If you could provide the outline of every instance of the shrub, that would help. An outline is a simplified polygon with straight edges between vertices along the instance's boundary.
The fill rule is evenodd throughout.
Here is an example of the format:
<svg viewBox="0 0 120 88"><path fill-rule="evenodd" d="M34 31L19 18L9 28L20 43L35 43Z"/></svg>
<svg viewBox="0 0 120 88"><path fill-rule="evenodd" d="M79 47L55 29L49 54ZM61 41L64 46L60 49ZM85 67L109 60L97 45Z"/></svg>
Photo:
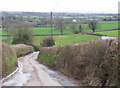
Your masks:
<svg viewBox="0 0 120 88"><path fill-rule="evenodd" d="M33 47L35 51L39 51L40 50L40 46L35 45L31 44L28 44Z"/></svg>
<svg viewBox="0 0 120 88"><path fill-rule="evenodd" d="M75 29L74 34L78 34L80 32L76 30Z"/></svg>
<svg viewBox="0 0 120 88"><path fill-rule="evenodd" d="M94 33L97 28L98 26L98 21L94 20L93 20L91 21L90 21L88 25L90 29L91 29Z"/></svg>
<svg viewBox="0 0 120 88"><path fill-rule="evenodd" d="M48 63L49 65L49 63L53 65L57 63L55 59L60 57L60 54L53 55L51 54L45 54L47 55L43 54L41 54L37 57L42 61L44 61Z"/></svg>
<svg viewBox="0 0 120 88"><path fill-rule="evenodd" d="M42 44L40 44L44 47L49 47L55 45L54 39L52 38L44 38Z"/></svg>
<svg viewBox="0 0 120 88"><path fill-rule="evenodd" d="M30 28L29 25L23 22L24 23L20 23L16 25L17 26L12 28L15 28L14 32L13 32L15 36L14 35L12 44L32 44L33 38L33 32Z"/></svg>
<svg viewBox="0 0 120 88"><path fill-rule="evenodd" d="M62 18L58 18L60 17L56 18L55 23L56 29L60 30L62 36L64 30L66 29L66 23L64 19Z"/></svg>
<svg viewBox="0 0 120 88"><path fill-rule="evenodd" d="M83 32L84 29L81 23L79 26L79 32Z"/></svg>

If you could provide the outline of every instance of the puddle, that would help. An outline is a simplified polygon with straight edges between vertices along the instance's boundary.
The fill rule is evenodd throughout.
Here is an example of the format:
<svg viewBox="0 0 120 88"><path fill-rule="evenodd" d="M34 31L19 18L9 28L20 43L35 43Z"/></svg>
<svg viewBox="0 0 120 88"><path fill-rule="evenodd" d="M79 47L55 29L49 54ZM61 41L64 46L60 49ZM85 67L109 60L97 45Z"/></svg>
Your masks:
<svg viewBox="0 0 120 88"><path fill-rule="evenodd" d="M103 36L100 38L104 40L105 39L116 39L118 37L113 37L107 36Z"/></svg>

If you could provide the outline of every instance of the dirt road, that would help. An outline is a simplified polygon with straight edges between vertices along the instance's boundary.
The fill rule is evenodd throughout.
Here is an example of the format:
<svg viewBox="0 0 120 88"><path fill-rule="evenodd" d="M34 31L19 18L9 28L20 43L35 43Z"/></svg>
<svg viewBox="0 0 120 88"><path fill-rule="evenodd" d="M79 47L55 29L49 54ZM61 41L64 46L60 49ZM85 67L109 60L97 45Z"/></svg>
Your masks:
<svg viewBox="0 0 120 88"><path fill-rule="evenodd" d="M37 60L36 61L39 52L35 52L33 53L32 53L28 55L27 55L24 57L19 58L18 61L19 69L11 76L7 78L5 78L7 79L3 81L3 86L75 86L77 85L73 83L75 82L73 81L70 79L69 79L58 72L53 71L49 69L43 65L38 63Z"/></svg>

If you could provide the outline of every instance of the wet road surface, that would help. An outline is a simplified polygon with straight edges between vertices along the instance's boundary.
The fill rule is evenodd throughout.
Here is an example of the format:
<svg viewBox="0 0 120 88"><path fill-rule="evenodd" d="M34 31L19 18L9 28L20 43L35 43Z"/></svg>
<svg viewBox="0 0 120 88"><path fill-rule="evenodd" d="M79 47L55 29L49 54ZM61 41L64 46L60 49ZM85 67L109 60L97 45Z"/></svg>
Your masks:
<svg viewBox="0 0 120 88"><path fill-rule="evenodd" d="M59 72L54 71L48 68L42 64L38 64L40 63L36 61L38 60L36 60L39 53L40 52L36 52L29 54L23 57L21 57L18 59L18 63L19 69L11 76L5 79L2 84L4 86L77 86L76 82L75 82L69 78L65 77L64 75Z"/></svg>

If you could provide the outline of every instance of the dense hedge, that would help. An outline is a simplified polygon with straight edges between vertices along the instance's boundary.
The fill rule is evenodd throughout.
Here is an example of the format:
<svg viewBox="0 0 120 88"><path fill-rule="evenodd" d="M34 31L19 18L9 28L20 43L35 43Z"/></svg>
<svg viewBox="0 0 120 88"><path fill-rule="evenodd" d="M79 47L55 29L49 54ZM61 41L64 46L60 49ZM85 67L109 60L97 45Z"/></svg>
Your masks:
<svg viewBox="0 0 120 88"><path fill-rule="evenodd" d="M37 60L53 68L62 72L67 75L79 80L83 83L83 85L101 86L110 85L118 85L119 77L118 73L119 73L117 69L118 69L119 65L118 64L119 57L118 59L118 47L120 47L118 42L117 39L115 40L99 40L83 43L67 45L60 47L61 46L47 47L41 47L40 52L38 57L39 59ZM51 61L54 62L56 63L51 63ZM47 56L47 60L46 58Z"/></svg>
<svg viewBox="0 0 120 88"><path fill-rule="evenodd" d="M14 70L15 70L15 69L17 65L17 58L16 54L13 49L9 46L3 43L2 44L2 77L4 77L9 74Z"/></svg>
<svg viewBox="0 0 120 88"><path fill-rule="evenodd" d="M19 44L15 46L11 46L14 50L18 58L19 57L25 55L34 51L34 48L32 46L23 44Z"/></svg>
<svg viewBox="0 0 120 88"><path fill-rule="evenodd" d="M0 70L2 73L2 77L4 77L12 72L16 69L17 65L17 57L18 57L22 56L31 52L33 52L33 47L28 45L21 44L14 46L8 46L7 44L1 43L2 48L1 47L0 49L2 49L2 58L1 57L2 61L2 71L0 68Z"/></svg>

